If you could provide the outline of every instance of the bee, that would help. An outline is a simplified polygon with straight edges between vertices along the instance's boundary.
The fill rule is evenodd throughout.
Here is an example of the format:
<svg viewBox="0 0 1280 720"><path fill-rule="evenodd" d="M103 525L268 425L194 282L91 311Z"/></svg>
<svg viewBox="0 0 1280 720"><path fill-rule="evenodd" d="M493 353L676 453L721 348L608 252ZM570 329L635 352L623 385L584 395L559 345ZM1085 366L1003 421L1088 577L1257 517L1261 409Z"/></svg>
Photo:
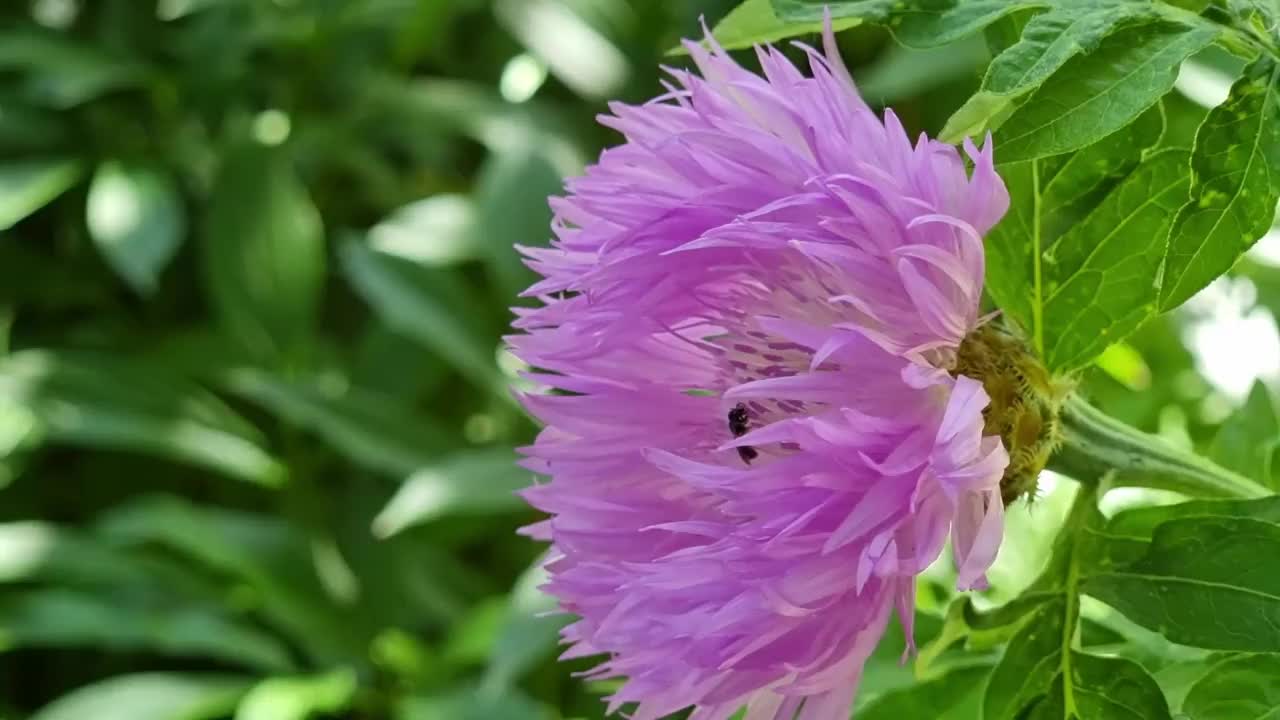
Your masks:
<svg viewBox="0 0 1280 720"><path fill-rule="evenodd" d="M749 431L749 420L747 406L742 403L738 403L729 411L727 416L729 429L734 437L740 437ZM748 446L739 446L737 450L740 457L747 464L758 457L758 451Z"/></svg>

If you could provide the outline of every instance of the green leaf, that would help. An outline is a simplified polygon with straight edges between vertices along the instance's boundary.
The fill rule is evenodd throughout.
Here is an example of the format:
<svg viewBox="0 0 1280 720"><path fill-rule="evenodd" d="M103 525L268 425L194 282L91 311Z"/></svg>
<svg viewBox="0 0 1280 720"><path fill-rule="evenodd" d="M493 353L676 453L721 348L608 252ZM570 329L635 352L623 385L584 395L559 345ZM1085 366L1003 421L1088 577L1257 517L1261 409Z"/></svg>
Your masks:
<svg viewBox="0 0 1280 720"><path fill-rule="evenodd" d="M1280 647L1280 573L1272 572L1266 563L1280 556L1280 525L1250 519L1210 517L1172 520L1157 527L1154 538L1145 556L1128 566L1097 574L1085 580L1083 591L1112 606L1138 625L1157 631L1172 642L1210 649L1266 652Z"/></svg>
<svg viewBox="0 0 1280 720"><path fill-rule="evenodd" d="M548 579L540 560L523 573L517 580L511 592L508 613L492 649L483 685L490 688L510 688L525 673L549 656L560 642L560 630L569 622L563 614L550 615L556 610L555 600L539 589Z"/></svg>
<svg viewBox="0 0 1280 720"><path fill-rule="evenodd" d="M1165 124L1163 104L1157 104L1142 114L1131 124L1093 144L1072 153L1045 160L1041 192L1041 224L1043 237L1051 242L1060 237L1094 210L1139 164L1147 150L1160 143Z"/></svg>
<svg viewBox="0 0 1280 720"><path fill-rule="evenodd" d="M1166 236L1171 218L1188 193L1187 153L1173 150L1156 154L1143 163L1104 199L1094 211L1044 252L1043 277L1044 356L1048 369L1066 372L1086 366L1109 345L1123 338L1154 313L1158 293L1154 281L1164 252L1160 240Z"/></svg>
<svg viewBox="0 0 1280 720"><path fill-rule="evenodd" d="M226 373L225 384L229 390L262 406L293 424L314 431L340 452L359 465L395 476L403 476L431 462L434 455L431 449L443 447L444 430L427 419L376 394L343 385L290 381L264 371L244 368Z"/></svg>
<svg viewBox="0 0 1280 720"><path fill-rule="evenodd" d="M21 88L25 96L38 103L60 109L67 109L95 99L106 93L144 84L149 73L145 67L123 59L83 41L73 40L70 34L32 31L29 27L0 33L0 70L21 72Z"/></svg>
<svg viewBox="0 0 1280 720"><path fill-rule="evenodd" d="M773 43L780 40L801 35L819 33L823 30L821 21L783 21L776 14L769 0L747 0L737 6L714 27L712 33L718 43L730 50L749 47L753 45ZM837 32L859 25L863 21L856 17L833 20L833 29Z"/></svg>
<svg viewBox="0 0 1280 720"><path fill-rule="evenodd" d="M910 98L923 96L930 91L969 76L984 63L987 56L982 40L977 37L969 37L944 46L922 50L915 50L896 44L891 46L872 64L862 69L858 78L858 88L863 98L873 103L887 105Z"/></svg>
<svg viewBox="0 0 1280 720"><path fill-rule="evenodd" d="M1232 658L1215 664L1191 689L1182 706L1182 713L1190 720L1273 720L1280 705L1280 655L1252 655Z"/></svg>
<svg viewBox="0 0 1280 720"><path fill-rule="evenodd" d="M1060 676L1056 679L1053 692L1030 713L1029 720L1068 720L1072 718L1095 720L1169 720L1170 714L1165 697L1153 678L1139 664L1120 658L1105 658L1072 651L1071 674L1069 678Z"/></svg>
<svg viewBox="0 0 1280 720"><path fill-rule="evenodd" d="M349 669L339 669L321 675L290 677L271 677L257 684L244 697L235 713L235 720L305 720L319 714L329 715L339 713L349 707L355 697L358 687L355 672Z"/></svg>
<svg viewBox="0 0 1280 720"><path fill-rule="evenodd" d="M547 198L563 190L560 174L536 147L527 146L492 155L480 170L474 195L478 216L478 234L483 240L497 284L506 299L513 300L517 294L527 288L536 277L523 263L514 246L545 246L552 234L551 227L552 212Z"/></svg>
<svg viewBox="0 0 1280 720"><path fill-rule="evenodd" d="M930 2L917 0L898 14L890 24L890 28L895 38L904 45L918 48L939 46L980 31L1015 14L1026 11L1028 14L1053 7L1053 3L1048 0L967 0L955 3Z"/></svg>
<svg viewBox="0 0 1280 720"><path fill-rule="evenodd" d="M1145 149L1155 144L1163 127L1162 113L1159 107L1153 107L1128 126L1077 152L1051 159L1000 164L997 168L1010 193L1010 207L1004 218L988 234L985 240L987 255L987 290L1006 316L1042 345L1044 330L1044 294L1053 277L1042 277L1050 271L1041 254L1038 269L1036 248L1047 248L1065 232L1096 208L1139 163Z"/></svg>
<svg viewBox="0 0 1280 720"><path fill-rule="evenodd" d="M389 537L406 529L447 515L507 512L526 506L515 492L530 486L533 474L516 465L516 456L510 450L483 450L457 453L436 464L418 469L405 482L374 520L373 529L377 537Z"/></svg>
<svg viewBox="0 0 1280 720"><path fill-rule="evenodd" d="M66 159L11 161L0 163L0 230L6 230L43 207L76 184L82 176L83 169L78 161Z"/></svg>
<svg viewBox="0 0 1280 720"><path fill-rule="evenodd" d="M185 499L168 496L144 496L110 510L99 520L98 531L103 539L120 548L163 547L200 566L229 577L262 615L287 636L315 663L330 664L364 652L367 645L366 620L350 607L338 606L318 580L310 539L294 526L277 517L196 505Z"/></svg>
<svg viewBox="0 0 1280 720"><path fill-rule="evenodd" d="M274 637L210 609L186 606L158 607L144 603L130 603L123 598L53 588L16 593L0 599L0 644L6 648L27 647L76 647L106 649L116 652L146 652L189 658L207 658L262 671L288 670L292 665L288 650Z"/></svg>
<svg viewBox="0 0 1280 720"><path fill-rule="evenodd" d="M856 717L860 720L901 720L905 718L932 718L936 720L969 720L977 715L983 681L990 670L986 667L972 667L955 670L941 677L885 693L857 711Z"/></svg>
<svg viewBox="0 0 1280 720"><path fill-rule="evenodd" d="M450 362L460 373L482 387L506 398L505 383L496 367L495 354L497 339L486 339L475 325L461 320L470 313L466 290L453 277L442 271L424 267L372 249L352 238L342 245L340 252L345 272L355 289L374 310L388 327L412 338Z"/></svg>
<svg viewBox="0 0 1280 720"><path fill-rule="evenodd" d="M1190 28L1169 23L1158 23L1125 28L1108 36L1094 52L1068 60L1032 94L1001 126L996 138L1001 162L1011 162L1051 156L1084 147L1120 129L1158 101L1173 85L1179 63L1214 40L1219 31L1207 24Z"/></svg>
<svg viewBox="0 0 1280 720"><path fill-rule="evenodd" d="M1280 445L1280 424L1270 392L1262 382L1256 380L1244 406L1232 414L1221 426L1208 451L1209 457L1222 466L1276 489L1280 479L1275 475L1273 462Z"/></svg>
<svg viewBox="0 0 1280 720"><path fill-rule="evenodd" d="M1280 190L1280 65L1266 59L1251 66L1233 87L1226 102L1211 111L1197 133L1191 162L1194 176L1190 200L1179 211L1170 232L1161 288L1160 307L1163 311L1178 306L1225 271L1271 227Z"/></svg>
<svg viewBox="0 0 1280 720"><path fill-rule="evenodd" d="M1059 533L1052 556L1043 573L1019 598L996 612L991 619L1004 622L1015 617L1022 617L1017 632L1009 642L1003 657L992 672L983 700L983 720L1012 720L1023 717L1022 712L1062 688L1062 677L1074 677L1074 659L1078 653L1070 652L1079 624L1078 584L1087 565L1093 561L1092 535L1102 522L1096 503L1096 487L1082 486L1077 492L1070 512ZM1028 606L1035 609L1027 614Z"/></svg>
<svg viewBox="0 0 1280 720"><path fill-rule="evenodd" d="M26 407L38 420L38 430L47 441L92 447L149 453L201 466L236 478L272 487L285 481L287 471L262 448L260 435L246 422L212 396L150 364L128 363L106 357L30 350L0 360L0 399Z"/></svg>
<svg viewBox="0 0 1280 720"><path fill-rule="evenodd" d="M1036 89L1073 57L1090 53L1121 24L1159 17L1154 7L1135 3L1113 3L1097 0L1059 5L1030 19L1024 29L1020 40L994 58L989 65L981 87L950 119L939 136L946 141L954 141L966 136L976 136L999 125L994 119L1005 117L1014 110L1019 98Z"/></svg>
<svg viewBox="0 0 1280 720"><path fill-rule="evenodd" d="M1015 12L1050 7L1048 0L973 0L957 3L947 0L801 0L773 0L773 8L777 17L788 23L811 23L820 29L824 11L829 8L834 22L853 21L888 25L897 40L906 46L919 49L944 45L981 30L985 27Z"/></svg>
<svg viewBox="0 0 1280 720"><path fill-rule="evenodd" d="M143 167L107 162L98 167L89 189L86 216L90 236L113 269L140 294L149 295L155 290L158 276L177 251L185 233L185 217L181 197L168 176L162 172Z"/></svg>
<svg viewBox="0 0 1280 720"><path fill-rule="evenodd" d="M1187 518L1246 518L1280 524L1280 496L1251 500L1198 500L1167 505L1137 508L1118 513L1107 522L1106 533L1114 538L1118 536L1140 540L1149 540L1160 525L1171 520Z"/></svg>
<svg viewBox="0 0 1280 720"><path fill-rule="evenodd" d="M30 720L210 720L228 715L248 687L248 681L235 676L164 673L138 673L115 677L79 688L46 706L31 716Z"/></svg>
<svg viewBox="0 0 1280 720"><path fill-rule="evenodd" d="M1067 606L1064 598L1059 598L1040 606L1023 621L1018 632L1010 641L1001 660L993 671L985 691L982 716L984 720L1014 720L1027 707L1050 691L1051 685L1060 672Z"/></svg>
<svg viewBox="0 0 1280 720"><path fill-rule="evenodd" d="M529 720L552 720L558 716L549 708L530 698L518 689L511 688L496 692L481 688L477 690L465 689L442 695L410 697L401 700L396 707L393 720Z"/></svg>
<svg viewBox="0 0 1280 720"><path fill-rule="evenodd" d="M293 350L310 335L321 298L325 273L325 250L323 232L319 214L281 151L245 143L229 152L215 182L204 233L204 268L209 298L228 331L248 349L265 357Z"/></svg>
<svg viewBox="0 0 1280 720"><path fill-rule="evenodd" d="M1000 221L987 235L984 241L986 254L986 290L1004 314L1007 320L1017 324L1031 336L1038 324L1040 298L1034 280L1033 264L1037 255L1037 244L1040 240L1038 216L1040 197L1039 170L1033 161L999 165L997 169L1007 188L1010 198L1009 209Z"/></svg>

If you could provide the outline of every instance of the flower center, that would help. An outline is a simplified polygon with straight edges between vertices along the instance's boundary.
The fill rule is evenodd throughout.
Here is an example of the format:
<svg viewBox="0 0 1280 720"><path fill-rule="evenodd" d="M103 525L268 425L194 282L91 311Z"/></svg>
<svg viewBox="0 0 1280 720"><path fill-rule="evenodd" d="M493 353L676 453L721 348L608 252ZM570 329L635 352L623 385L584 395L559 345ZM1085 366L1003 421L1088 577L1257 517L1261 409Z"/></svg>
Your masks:
<svg viewBox="0 0 1280 720"><path fill-rule="evenodd" d="M1000 436L1011 460L1001 481L1001 493L1006 506L1023 496L1034 493L1039 474L1062 439L1060 411L1070 386L1061 379L1052 377L1023 341L988 322L973 331L961 342L952 375L964 375L981 381L991 401L984 411L985 434Z"/></svg>

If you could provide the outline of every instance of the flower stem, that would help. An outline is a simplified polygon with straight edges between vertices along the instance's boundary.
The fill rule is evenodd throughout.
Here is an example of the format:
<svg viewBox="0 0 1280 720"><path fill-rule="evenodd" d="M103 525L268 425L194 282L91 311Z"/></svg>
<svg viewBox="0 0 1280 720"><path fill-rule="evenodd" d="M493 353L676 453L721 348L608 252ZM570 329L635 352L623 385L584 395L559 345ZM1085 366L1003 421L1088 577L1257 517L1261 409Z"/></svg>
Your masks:
<svg viewBox="0 0 1280 720"><path fill-rule="evenodd" d="M1113 485L1171 490L1195 497L1257 498L1273 494L1271 490L1257 482L1225 468L1193 452L1175 447L1159 437L1139 431L1103 413L1073 394L1065 401L1060 418L1063 429L1063 444L1050 459L1048 468L1083 481L1101 477L1108 471L1115 470Z"/></svg>

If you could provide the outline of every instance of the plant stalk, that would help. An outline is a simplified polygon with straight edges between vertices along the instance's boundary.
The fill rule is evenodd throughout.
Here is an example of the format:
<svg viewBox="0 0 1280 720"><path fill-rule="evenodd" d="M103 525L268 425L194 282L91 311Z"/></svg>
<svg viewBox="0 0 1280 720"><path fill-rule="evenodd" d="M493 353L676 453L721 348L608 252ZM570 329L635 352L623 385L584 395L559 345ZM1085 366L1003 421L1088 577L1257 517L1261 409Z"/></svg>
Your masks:
<svg viewBox="0 0 1280 720"><path fill-rule="evenodd" d="M1049 460L1048 468L1083 481L1102 477L1109 471L1114 471L1112 486L1140 487L1176 491L1192 497L1213 498L1257 498L1273 494L1271 490L1258 482L1222 467L1202 456L1174 446L1161 438L1135 429L1106 415L1073 394L1064 403L1060 417L1063 429L1063 443Z"/></svg>

